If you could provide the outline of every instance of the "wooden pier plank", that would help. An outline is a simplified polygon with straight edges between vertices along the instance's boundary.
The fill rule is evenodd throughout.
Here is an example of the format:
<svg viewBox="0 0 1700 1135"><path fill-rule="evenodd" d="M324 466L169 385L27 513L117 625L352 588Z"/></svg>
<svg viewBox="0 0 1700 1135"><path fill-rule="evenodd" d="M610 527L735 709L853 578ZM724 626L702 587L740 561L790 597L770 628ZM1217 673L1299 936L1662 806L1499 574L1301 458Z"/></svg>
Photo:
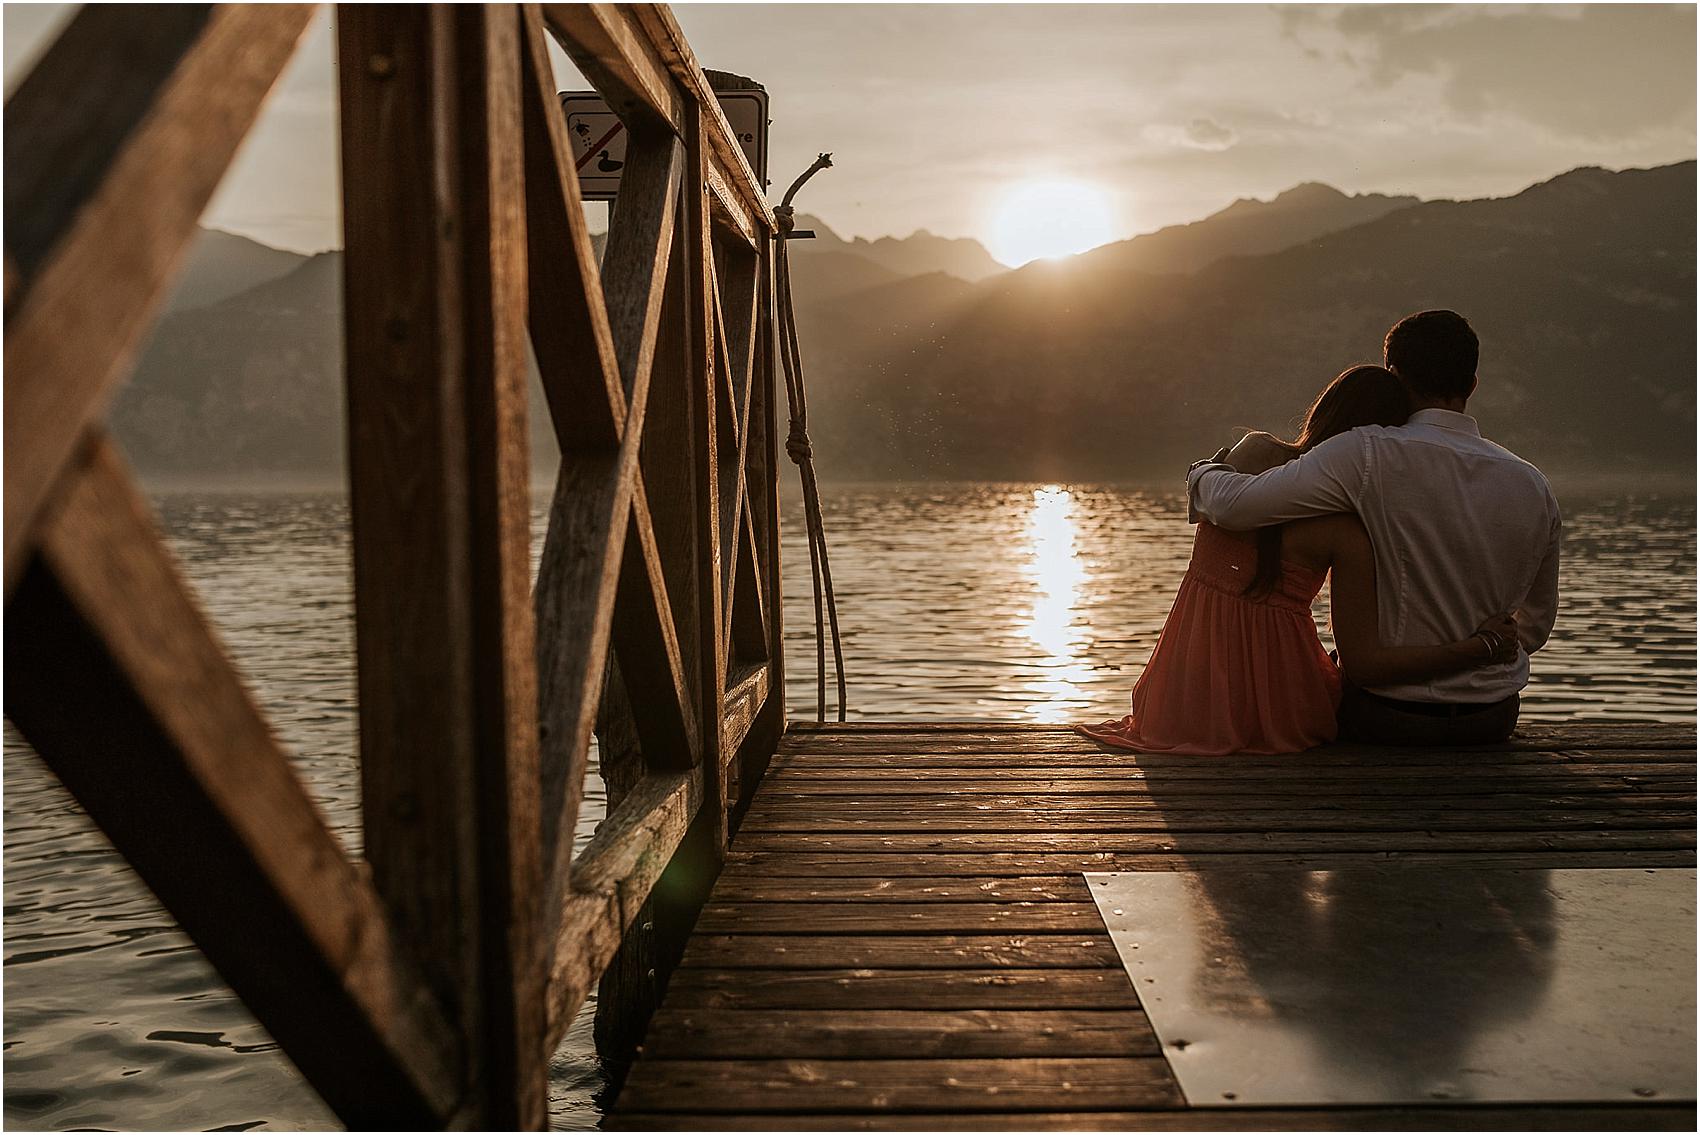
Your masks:
<svg viewBox="0 0 1700 1135"><path fill-rule="evenodd" d="M1338 746L1283 758L1208 759L1109 752L1054 726L792 726L744 820L607 1127L795 1129L1318 1129L1483 1128L1671 1129L1691 1126L1693 1111L1661 1101L1621 1105L1230 1109L1186 1108L1080 874L1089 871L1441 866L1543 868L1691 868L1695 862L1693 729L1661 725L1526 729L1510 745L1470 751L1401 751ZM1108 1102L1131 1092L1140 1103Z"/></svg>
<svg viewBox="0 0 1700 1135"><path fill-rule="evenodd" d="M1160 1131L1389 1130L1442 1131L1455 1130L1694 1131L1695 1108L1689 1104L1631 1104L1627 1105L1579 1105L1561 1109L1524 1106L1483 1105L1472 1107L1442 1106L1415 1108L1242 1109L1206 1108L1128 1112L1011 1112L875 1114L775 1113L744 1115L699 1113L621 1112L603 1124L608 1130L711 1130L844 1131L848 1130L975 1131L1010 1130Z"/></svg>
<svg viewBox="0 0 1700 1135"><path fill-rule="evenodd" d="M1136 1008L1139 1003L1122 970L1118 966L1089 969L1007 969L995 971L952 971L860 968L840 970L764 970L728 973L715 970L677 970L669 984L666 1004L670 1007L744 1009L814 1009L927 1008L931 1009L1098 1008Z"/></svg>
<svg viewBox="0 0 1700 1135"><path fill-rule="evenodd" d="M1101 934L1043 937L1001 932L965 935L754 934L696 934L692 938L681 963L683 967L714 970L747 969L943 969L958 970L1056 967L1073 969L1114 968L1121 964L1110 940Z"/></svg>
<svg viewBox="0 0 1700 1135"><path fill-rule="evenodd" d="M1033 1010L953 1010L900 1009L699 1011L673 1007L655 1016L643 1053L651 1059L767 1059L824 1058L857 1059L1025 1056L1043 1057L1156 1056L1161 1048L1143 1013L1133 1009Z"/></svg>
<svg viewBox="0 0 1700 1135"><path fill-rule="evenodd" d="M775 1110L798 1110L946 1112L997 1106L1000 1110L1107 1110L1175 1106L1182 1102L1178 1088L1161 1057L1057 1058L1006 1057L996 1058L809 1060L645 1060L636 1065L621 1094L634 1107L663 1109L669 1100L694 1099L702 1111L744 1114Z"/></svg>

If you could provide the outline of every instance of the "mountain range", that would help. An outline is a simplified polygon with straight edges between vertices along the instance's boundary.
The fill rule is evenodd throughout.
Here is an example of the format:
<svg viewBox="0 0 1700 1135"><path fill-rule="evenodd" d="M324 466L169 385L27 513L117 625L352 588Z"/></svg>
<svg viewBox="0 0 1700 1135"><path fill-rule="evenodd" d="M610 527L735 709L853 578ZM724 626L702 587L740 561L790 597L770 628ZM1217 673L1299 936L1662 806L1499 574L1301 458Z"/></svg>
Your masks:
<svg viewBox="0 0 1700 1135"><path fill-rule="evenodd" d="M1575 470L1640 464L1692 470L1695 457L1695 163L1648 170L1578 169L1504 199L1403 203L1356 199L1369 217L1319 232L1305 222L1289 230L1304 235L1272 251L1284 197L1059 262L1041 262L970 286L924 277L820 301L799 310L800 335L809 369L817 465L839 476L1113 480L1166 476L1250 426L1288 432L1324 382L1351 364L1380 361L1381 338L1396 318L1429 307L1464 311L1482 337L1481 388L1471 405L1486 433L1540 464ZM1257 242L1253 254L1234 252L1227 221ZM1336 211L1338 195L1301 186L1300 194ZM1152 267L1201 262L1192 272Z"/></svg>
<svg viewBox="0 0 1700 1135"><path fill-rule="evenodd" d="M1457 202L1343 193L1309 182L1267 201L1239 200L1209 217L1067 258L1004 271L975 241L932 236L843 240L818 218L798 218L817 238L791 245L799 331L810 384L812 434L822 476L1134 480L1163 475L1224 440L1238 425L1285 429L1327 378L1357 361L1379 361L1380 336L1399 315L1437 305L1465 311L1483 337L1482 388L1472 405L1488 433L1537 461L1578 467L1627 460L1693 466L1695 413L1695 164L1688 162L1652 170L1575 170L1506 198ZM114 430L144 474L335 474L342 462L340 252L304 257L211 229L202 234L112 416ZM554 461L546 415L534 397L534 455L542 467Z"/></svg>

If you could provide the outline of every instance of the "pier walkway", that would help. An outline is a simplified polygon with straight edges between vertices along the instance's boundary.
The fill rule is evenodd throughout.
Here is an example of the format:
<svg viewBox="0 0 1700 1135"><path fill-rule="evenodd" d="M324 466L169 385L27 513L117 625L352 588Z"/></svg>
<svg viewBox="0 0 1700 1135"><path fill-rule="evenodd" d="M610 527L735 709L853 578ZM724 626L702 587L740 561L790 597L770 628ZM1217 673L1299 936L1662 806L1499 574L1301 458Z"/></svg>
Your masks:
<svg viewBox="0 0 1700 1135"><path fill-rule="evenodd" d="M1115 887L1225 880L1238 868L1241 914L1268 928L1265 878L1244 870L1385 868L1374 885L1524 870L1523 886L1653 871L1668 901L1621 911L1666 966L1628 980L1647 1004L1612 999L1630 1023L1660 1016L1693 1052L1669 965L1692 957L1693 727L1530 729L1496 750L1440 753L1334 748L1284 758L1191 759L1106 752L1051 726L789 727L779 520L781 459L799 464L822 590L831 593L789 305L790 195L770 205L765 145L747 149L720 96L750 81L703 69L666 5L340 5L335 15L344 247L341 329L352 558L360 823L334 831L204 612L105 423L199 231L197 222L312 21L311 5L84 5L6 98L5 714L341 1121L353 1129L544 1130L551 1058L593 988L600 1049L620 1061L647 1036L608 1118L611 1127L1693 1127L1693 1071L1670 1044L1617 1045L1610 1106L1189 1107L1206 1097L1183 1083L1217 1049L1164 1029L1147 977L1128 978ZM615 205L599 252L548 45L570 58L628 137ZM530 386L534 363L561 463L533 576ZM1545 948L1511 906L1489 934L1506 950L1452 970L1490 983ZM608 804L596 837L575 850L573 836L593 769ZM1309 918L1307 938L1275 955L1310 957L1338 916ZM1306 906L1346 905L1278 883L1297 927ZM1576 1033L1595 1046L1599 1014L1571 996ZM1361 927L1407 896L1353 904ZM1662 1076L1644 1078L1633 1059L1656 1048ZM217 1090L189 1072L161 1089Z"/></svg>
<svg viewBox="0 0 1700 1135"><path fill-rule="evenodd" d="M606 1124L615 1128L942 1129L1487 1128L1692 1129L1693 1102L1251 1109L1190 1107L1114 947L1081 872L1202 871L1231 868L1692 868L1695 863L1695 737L1690 727L1525 727L1511 744L1484 751L1394 750L1336 746L1289 757L1214 759L1112 753L1054 726L875 725L791 726L731 844L724 868Z"/></svg>

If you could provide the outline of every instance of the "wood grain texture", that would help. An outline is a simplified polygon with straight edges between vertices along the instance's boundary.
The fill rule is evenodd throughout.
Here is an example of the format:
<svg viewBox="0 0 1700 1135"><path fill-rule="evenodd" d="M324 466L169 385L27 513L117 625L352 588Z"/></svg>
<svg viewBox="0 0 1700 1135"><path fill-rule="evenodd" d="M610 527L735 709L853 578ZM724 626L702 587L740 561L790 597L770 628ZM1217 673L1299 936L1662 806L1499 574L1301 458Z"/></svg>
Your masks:
<svg viewBox="0 0 1700 1135"><path fill-rule="evenodd" d="M459 1053L449 1025L361 868L347 858L281 751L185 585L110 442L102 438L80 450L32 560L6 612L7 715L331 1106L350 1127L400 1123L436 1127L459 1111Z"/></svg>
<svg viewBox="0 0 1700 1135"><path fill-rule="evenodd" d="M1144 1110L1136 1112L1021 1112L832 1114L778 1113L751 1114L655 1112L618 1113L602 1124L608 1130L767 1130L790 1131L904 1130L996 1131L1071 1130L1094 1131L1445 1131L1468 1130L1539 1131L1693 1131L1696 1110L1689 1104L1631 1105L1578 1105L1562 1108L1501 1105L1365 1108Z"/></svg>
<svg viewBox="0 0 1700 1135"><path fill-rule="evenodd" d="M691 1111L753 1113L771 1110L798 1110L943 1112L994 1107L1001 1110L1116 1109L1177 1106L1183 1101L1164 1060L1156 1057L1001 1058L810 1060L643 1060L634 1069L622 1092L634 1110L668 1110L693 1100Z"/></svg>
<svg viewBox="0 0 1700 1135"><path fill-rule="evenodd" d="M453 9L347 9L338 21L342 67L346 333L363 805L372 875L463 1037L464 1078L475 1123L535 1130L547 1117L536 657L529 575L529 499L525 387L526 245L518 8Z"/></svg>
<svg viewBox="0 0 1700 1135"><path fill-rule="evenodd" d="M772 684L770 670L766 665L744 666L728 679L728 687L724 697L720 731L722 752L735 755L742 747L762 706L768 696Z"/></svg>
<svg viewBox="0 0 1700 1135"><path fill-rule="evenodd" d="M686 106L684 140L689 174L681 224L686 299L684 321L688 346L684 369L692 415L705 442L693 448L696 549L696 631L698 638L699 725L704 769L704 815L717 858L727 845L729 816L726 761L729 755L721 749L721 720L729 657L723 630L723 553L720 535L721 485L717 419L712 236L705 183L707 158L704 107L693 101ZM717 103L708 108L720 115Z"/></svg>
<svg viewBox="0 0 1700 1135"><path fill-rule="evenodd" d="M94 4L83 8L6 101L4 130L6 243L4 467L5 471L4 570L9 594L41 509L84 431L99 420L116 384L127 371L196 230L197 221L307 24L311 5L140 7Z"/></svg>
<svg viewBox="0 0 1700 1135"><path fill-rule="evenodd" d="M711 177L727 182L753 220L768 234L774 232L774 219L766 201L766 188L753 172L690 45L668 7L663 4L633 4L630 11L690 102L703 110L701 127L707 143L703 182L710 183Z"/></svg>
<svg viewBox="0 0 1700 1135"><path fill-rule="evenodd" d="M554 941L547 996L547 1048L554 1051L573 1016L614 956L627 932L683 839L701 800L701 769L685 772L645 776L614 808L573 866L573 890L564 902Z"/></svg>
<svg viewBox="0 0 1700 1135"><path fill-rule="evenodd" d="M1623 833L1639 846L1620 848L1586 846L1579 848L1540 847L1467 851L1437 849L1401 850L1374 848L1306 852L1268 848L1261 850L1172 852L1163 850L1006 853L977 852L867 853L778 852L747 851L740 840L726 859L740 873L727 875L727 881L746 878L826 880L872 876L893 881L909 876L978 877L991 872L1014 876L1061 872L1203 869L1265 866L1306 870L1375 867L1614 867L1694 866L1694 840L1656 832Z"/></svg>
<svg viewBox="0 0 1700 1135"><path fill-rule="evenodd" d="M772 241L765 238L761 241L761 267L757 283L758 298L749 431L745 443L746 481L757 562L761 565L764 625L766 630L765 657L773 674L785 673L778 476L777 371L774 331L776 297L771 255ZM752 726L751 739L740 756L740 777L744 784L756 784L764 778L787 725L785 682L772 682L767 700Z"/></svg>
<svg viewBox="0 0 1700 1135"><path fill-rule="evenodd" d="M682 671L668 600L656 566L637 470L673 240L682 161L676 141L664 138L632 148L626 193L611 225L604 271L543 283L569 289L599 282L604 290L567 305L571 311L586 310L596 364L591 370L563 371L553 385L576 389L576 398L559 389L550 397L566 402L553 416L603 422L599 429L584 425L560 438L562 454L535 594L542 735L544 855L548 870L547 909L558 910L566 883L572 826L576 820L610 645L621 655L627 690L671 692L671 706L634 715L641 741L663 763L689 765L696 751L694 724L682 709ZM540 370L547 374L580 348L568 336L575 322L541 331L533 311L533 339L556 346L539 352ZM547 116L550 155L546 172L574 183L571 199L560 203L575 231L584 227L573 174L556 166L557 107L534 108L533 117ZM552 83L533 82L534 101L553 98ZM533 34L528 59L543 46ZM558 193L546 194L553 210ZM598 336L605 322L607 344ZM610 437L616 448L597 442Z"/></svg>
<svg viewBox="0 0 1700 1135"><path fill-rule="evenodd" d="M1086 969L1012 967L996 970L881 969L805 970L767 969L732 971L679 969L669 985L666 1006L699 1009L1090 1009L1138 1008L1138 1001L1126 975L1118 966Z"/></svg>
<svg viewBox="0 0 1700 1135"><path fill-rule="evenodd" d="M760 246L762 239L758 234L757 221L744 195L733 188L737 177L728 173L725 163L716 155L711 160L707 170L712 215L719 230L752 249Z"/></svg>
<svg viewBox="0 0 1700 1135"><path fill-rule="evenodd" d="M1068 853L1108 856L1156 852L1183 854L1233 852L1299 853L1408 851L1478 853L1498 851L1694 849L1695 832L1677 827L1587 830L1467 830L1249 831L1236 831L1223 824L1223 830L1148 832L1073 830L1065 832L1002 833L996 832L811 834L741 830L738 846L742 851L792 853L885 853L907 857L936 851L965 854Z"/></svg>
<svg viewBox="0 0 1700 1135"><path fill-rule="evenodd" d="M1136 1010L828 1010L750 1010L706 1014L684 1009L669 1009L654 1016L643 1052L650 1059L869 1059L1024 1056L1037 1057L1157 1056L1161 1048L1144 1014Z"/></svg>
<svg viewBox="0 0 1700 1135"><path fill-rule="evenodd" d="M790 931L784 934L694 934L681 965L708 970L745 969L947 969L952 970L1058 968L1068 969L1117 968L1121 964L1108 936L1096 932L1065 937L1002 933L981 933L958 935L868 935Z"/></svg>
<svg viewBox="0 0 1700 1135"><path fill-rule="evenodd" d="M586 222L572 150L550 65L539 6L526 4L522 10L524 45L522 68L524 126L529 328L555 433L563 452L587 448L618 449L626 412L626 401L603 293L602 278Z"/></svg>
<svg viewBox="0 0 1700 1135"><path fill-rule="evenodd" d="M698 932L711 934L782 933L806 926L810 932L873 933L965 934L991 932L1080 935L1098 933L1103 927L1096 905L1088 898L1084 901L944 903L889 903L820 901L729 903L715 901L704 908L697 922Z"/></svg>
<svg viewBox="0 0 1700 1135"><path fill-rule="evenodd" d="M682 132L685 101L652 44L631 13L620 6L609 4L544 4L541 8L545 21L563 49L634 135L642 134L654 137Z"/></svg>
<svg viewBox="0 0 1700 1135"><path fill-rule="evenodd" d="M989 723L909 722L818 723L810 721L793 724L793 746L809 745L809 751L841 751L861 747L911 752L918 747L912 739L919 734L934 746L941 744L970 750L993 751L1011 746L1025 746L1052 751L1101 751L1123 756L1124 751L1103 749L1073 734L1065 724L994 722ZM1694 726L1635 723L1580 723L1562 726L1520 724L1512 738L1498 746L1450 749L1446 752L1538 752L1594 751L1624 748L1658 748L1694 751L1696 734ZM1283 762L1298 757L1380 757L1396 761L1436 751L1339 744L1301 754L1271 757L1233 757L1236 765L1245 760ZM1157 754L1137 754L1142 763L1165 760L1187 763L1220 762L1220 758L1181 757Z"/></svg>
<svg viewBox="0 0 1700 1135"><path fill-rule="evenodd" d="M1068 1055L1145 1060L1170 1084L1130 983L1080 872L1266 869L1400 871L1415 867L1555 869L1691 867L1695 863L1693 730L1644 727L1530 733L1513 746L1465 752L1330 747L1286 758L1204 759L1109 753L1057 728L874 724L789 729L746 815L649 1033L649 1041L606 1126L767 1128L1141 1129L1427 1127L1434 1124L1470 1127L1668 1127L1679 1111L1651 1100L1646 1107L1283 1109L1252 1112L1186 1108L1154 1096L1132 1107L1097 1102L1110 1085L1055 1068L1021 1061ZM971 1093L972 1107L951 1111L957 1092ZM1092 1026L1120 1017L1124 1025L1103 1033ZM1121 1089L1143 1082L1124 1068ZM1101 1054L1098 1044L1133 1045Z"/></svg>
<svg viewBox="0 0 1700 1135"><path fill-rule="evenodd" d="M648 768L655 769L691 767L701 759L702 742L678 631L678 621L667 592L665 566L643 484L639 480L634 487L615 615L615 644L622 670L643 693L634 701L635 718Z"/></svg>
<svg viewBox="0 0 1700 1135"><path fill-rule="evenodd" d="M735 657L748 661L766 659L769 653L769 607L760 550L755 537L757 520L748 496L742 501L742 522L737 526L738 552L730 601L728 634Z"/></svg>

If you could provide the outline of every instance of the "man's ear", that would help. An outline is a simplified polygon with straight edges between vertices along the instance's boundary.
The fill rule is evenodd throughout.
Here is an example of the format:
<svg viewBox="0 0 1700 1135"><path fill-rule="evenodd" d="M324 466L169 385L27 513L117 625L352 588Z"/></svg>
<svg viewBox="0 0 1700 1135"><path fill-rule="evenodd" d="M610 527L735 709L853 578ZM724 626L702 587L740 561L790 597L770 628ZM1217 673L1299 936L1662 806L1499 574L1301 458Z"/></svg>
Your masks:
<svg viewBox="0 0 1700 1135"><path fill-rule="evenodd" d="M1466 396L1466 400L1474 395L1479 383L1479 377L1476 375L1472 375L1472 379L1470 389Z"/></svg>

